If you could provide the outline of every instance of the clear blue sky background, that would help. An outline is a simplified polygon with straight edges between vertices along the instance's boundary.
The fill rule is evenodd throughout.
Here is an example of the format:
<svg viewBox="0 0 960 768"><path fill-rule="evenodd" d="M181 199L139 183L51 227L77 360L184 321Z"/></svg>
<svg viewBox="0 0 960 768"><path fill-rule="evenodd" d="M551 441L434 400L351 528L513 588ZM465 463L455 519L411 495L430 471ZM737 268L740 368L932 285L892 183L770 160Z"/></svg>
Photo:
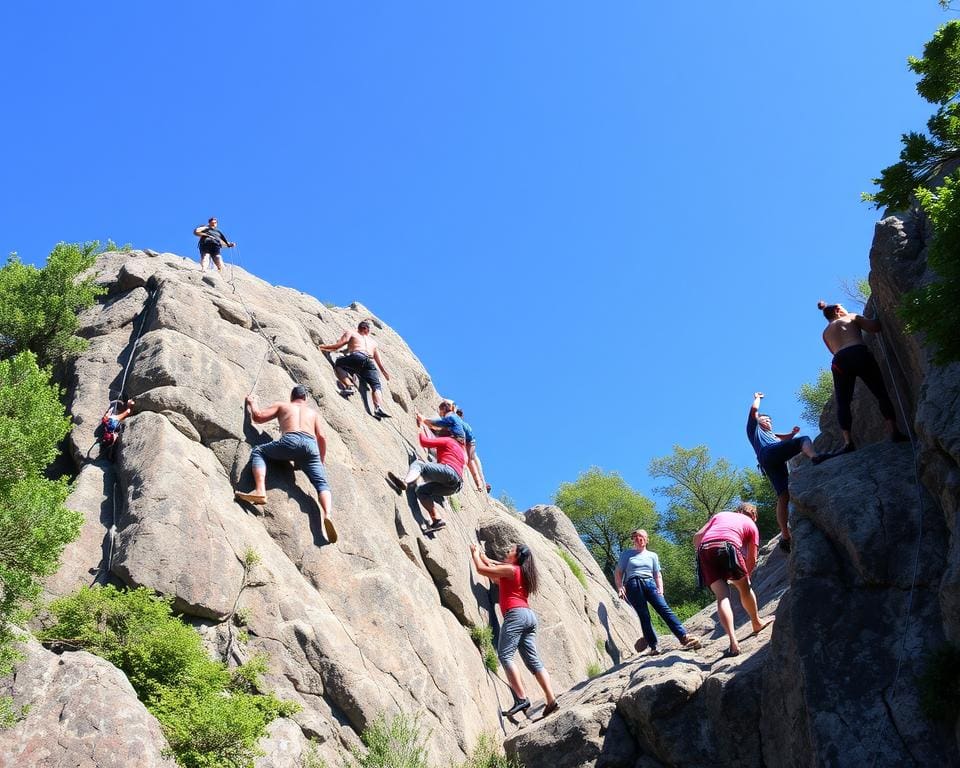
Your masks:
<svg viewBox="0 0 960 768"><path fill-rule="evenodd" d="M677 445L701 444L742 466L754 463L742 427L753 390L762 389L779 428L798 422L797 388L828 363L816 300L841 298L840 280L865 275L876 212L858 200L880 168L896 160L901 132L922 128L932 108L918 97L905 63L947 18L934 0L773 3L751 0L736 3L550 2L497 3L399 2L7 3L0 10L3 182L0 192L0 250L38 263L58 240L107 239L195 256L193 228L215 214L250 271L340 305L359 300L399 331L422 359L440 391L461 401L474 428L494 492L508 491L522 507L549 500L558 485L593 465L621 472L633 486L649 492L648 462Z"/></svg>

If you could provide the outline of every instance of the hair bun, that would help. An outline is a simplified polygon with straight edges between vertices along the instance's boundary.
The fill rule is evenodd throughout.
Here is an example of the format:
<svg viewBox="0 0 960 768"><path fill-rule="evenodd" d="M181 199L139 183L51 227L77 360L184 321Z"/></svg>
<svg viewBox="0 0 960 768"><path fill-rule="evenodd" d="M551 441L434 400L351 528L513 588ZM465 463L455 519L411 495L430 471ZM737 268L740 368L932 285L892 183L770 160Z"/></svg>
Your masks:
<svg viewBox="0 0 960 768"><path fill-rule="evenodd" d="M827 306L825 301L821 300L819 301L818 302L818 309L822 310Z"/></svg>

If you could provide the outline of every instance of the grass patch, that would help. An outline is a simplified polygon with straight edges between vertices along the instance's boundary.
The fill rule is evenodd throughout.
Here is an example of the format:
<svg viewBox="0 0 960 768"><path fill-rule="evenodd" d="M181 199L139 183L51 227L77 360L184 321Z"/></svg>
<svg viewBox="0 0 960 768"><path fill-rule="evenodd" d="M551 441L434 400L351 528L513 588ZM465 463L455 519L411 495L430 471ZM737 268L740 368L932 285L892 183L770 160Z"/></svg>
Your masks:
<svg viewBox="0 0 960 768"><path fill-rule="evenodd" d="M922 708L927 717L933 720L945 722L952 725L960 714L960 647L952 644L947 644L927 655L923 670L918 682Z"/></svg>
<svg viewBox="0 0 960 768"><path fill-rule="evenodd" d="M451 502L451 507L454 513L459 514L461 510L461 504L458 496L454 495L449 497Z"/></svg>
<svg viewBox="0 0 960 768"><path fill-rule="evenodd" d="M429 768L426 744L426 737L421 734L420 716L410 716L400 713L387 722L385 715L380 716L360 735L364 748L356 748L351 752L352 758L348 763L348 768Z"/></svg>
<svg viewBox="0 0 960 768"><path fill-rule="evenodd" d="M458 768L524 768L515 758L506 757L496 740L489 734L481 734L469 758Z"/></svg>
<svg viewBox="0 0 960 768"><path fill-rule="evenodd" d="M470 629L470 637L482 653L484 666L490 671L496 673L499 668L499 661L496 650L493 646L493 632L491 626L475 626Z"/></svg>
<svg viewBox="0 0 960 768"><path fill-rule="evenodd" d="M588 678L593 678L598 676L604 673L605 671L604 667L600 664L596 662L591 662L593 663L588 664L586 672Z"/></svg>
<svg viewBox="0 0 960 768"><path fill-rule="evenodd" d="M568 566L573 574L585 589L587 586L587 580L584 572L580 564L566 550L561 547L557 547L556 552L564 561Z"/></svg>
<svg viewBox="0 0 960 768"><path fill-rule="evenodd" d="M171 600L154 596L149 589L121 590L109 586L84 589L56 600L49 606L56 623L39 635L44 642L68 649L83 649L107 659L125 673L140 699L159 722L177 763L185 768L251 768L261 753L256 746L272 720L298 712L298 705L258 692L259 680L266 670L266 659L261 656L233 669L207 655L198 632L172 615Z"/></svg>

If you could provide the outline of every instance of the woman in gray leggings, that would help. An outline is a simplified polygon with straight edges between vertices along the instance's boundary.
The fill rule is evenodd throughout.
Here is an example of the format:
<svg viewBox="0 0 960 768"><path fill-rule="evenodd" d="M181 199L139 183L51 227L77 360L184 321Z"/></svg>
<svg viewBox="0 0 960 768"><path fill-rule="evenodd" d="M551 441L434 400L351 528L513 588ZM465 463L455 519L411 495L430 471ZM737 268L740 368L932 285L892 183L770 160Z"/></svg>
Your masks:
<svg viewBox="0 0 960 768"><path fill-rule="evenodd" d="M537 591L537 573L532 552L524 543L511 547L504 563L488 559L477 544L472 544L471 549L472 560L477 573L497 582L499 586L499 604L503 619L500 631L498 647L498 657L505 671L515 699L514 706L501 713L508 718L531 707L513 659L518 649L527 668L535 677L545 695L544 718L560 707L550 685L549 676L538 654L536 643L537 619L528 604L528 595Z"/></svg>

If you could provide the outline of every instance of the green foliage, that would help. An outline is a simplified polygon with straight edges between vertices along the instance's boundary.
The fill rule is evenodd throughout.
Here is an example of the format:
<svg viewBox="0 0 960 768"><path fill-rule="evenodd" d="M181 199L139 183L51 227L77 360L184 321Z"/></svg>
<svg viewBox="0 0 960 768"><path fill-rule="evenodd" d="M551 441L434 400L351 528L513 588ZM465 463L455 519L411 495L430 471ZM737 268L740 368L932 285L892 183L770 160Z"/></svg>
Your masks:
<svg viewBox="0 0 960 768"><path fill-rule="evenodd" d="M496 673L499 668L499 661L496 650L493 645L493 632L491 626L473 626L470 631L470 636L472 640L478 647L482 654L484 665L489 671Z"/></svg>
<svg viewBox="0 0 960 768"><path fill-rule="evenodd" d="M522 768L521 764L514 758L507 758L502 751L494 737L488 734L481 734L478 739L470 756L459 768Z"/></svg>
<svg viewBox="0 0 960 768"><path fill-rule="evenodd" d="M86 650L107 659L125 673L142 701L160 723L177 762L186 768L251 768L259 753L255 744L266 732L266 727L274 718L291 715L298 707L268 694L257 694L258 683L267 666L261 656L233 670L207 656L199 633L172 616L170 600L156 597L146 588L124 591L108 586L82 589L72 595L55 600L49 608L56 622L40 635L46 642Z"/></svg>
<svg viewBox="0 0 960 768"><path fill-rule="evenodd" d="M300 760L299 768L327 768L326 762L319 757L316 745L311 741L302 753Z"/></svg>
<svg viewBox="0 0 960 768"><path fill-rule="evenodd" d="M582 568L575 558L562 547L557 547L556 550L557 554L561 557L568 566L573 574L585 589L587 586L587 580Z"/></svg>
<svg viewBox="0 0 960 768"><path fill-rule="evenodd" d="M49 480L42 474L57 454L57 445L67 434L70 424L59 401L59 390L49 382L49 373L39 368L33 353L24 351L9 359L0 360L0 676L7 674L19 656L11 625L27 620L41 589L41 579L55 572L63 547L78 536L83 516L64 507L70 488L64 480ZM9 720L13 715L9 700L0 698L0 720Z"/></svg>
<svg viewBox="0 0 960 768"><path fill-rule="evenodd" d="M497 499L511 512L515 513L519 512L515 500L504 490Z"/></svg>
<svg viewBox="0 0 960 768"><path fill-rule="evenodd" d="M461 504L458 496L454 495L450 497L452 511L456 514L459 514L461 510Z"/></svg>
<svg viewBox="0 0 960 768"><path fill-rule="evenodd" d="M600 565L608 579L612 581L620 551L630 543L630 533L637 528L655 529L658 518L652 501L629 487L618 473L606 473L595 467L584 473L573 483L562 483L555 495L554 502L570 519L593 556Z"/></svg>
<svg viewBox="0 0 960 768"><path fill-rule="evenodd" d="M604 669L598 662L592 662L588 664L586 670L586 674L587 678L593 678L598 676L604 673Z"/></svg>
<svg viewBox="0 0 960 768"><path fill-rule="evenodd" d="M400 712L388 722L384 714L380 716L362 733L361 738L365 749L355 748L352 752L352 759L348 764L348 768L429 768L425 737L421 734L420 715L412 717Z"/></svg>
<svg viewBox="0 0 960 768"><path fill-rule="evenodd" d="M665 527L677 542L689 540L713 514L729 508L738 494L741 484L741 472L724 459L711 462L708 448L704 444L687 450L676 444L671 455L651 460L648 471L652 477L666 479L673 482L655 489L669 500L669 505Z"/></svg>
<svg viewBox="0 0 960 768"><path fill-rule="evenodd" d="M6 347L5 354L31 350L43 366L62 361L84 350L87 342L74 334L79 326L78 312L92 305L104 291L90 275L81 279L80 275L91 267L101 249L98 242L80 244L58 243L49 255L45 266L41 269L22 263L14 253L0 270L0 339Z"/></svg>
<svg viewBox="0 0 960 768"><path fill-rule="evenodd" d="M756 505L758 514L757 525L762 539L766 540L779 533L779 527L776 516L776 495L769 481L758 471L749 469L744 471L742 478L742 487L740 495L742 500L751 502Z"/></svg>
<svg viewBox="0 0 960 768"><path fill-rule="evenodd" d="M960 647L951 644L947 644L926 656L924 669L918 681L920 692L922 709L928 718L954 725L960 713Z"/></svg>
<svg viewBox="0 0 960 768"><path fill-rule="evenodd" d="M934 191L919 189L917 195L920 204L929 217L935 234L927 255L928 263L939 279L904 295L899 312L909 332L923 332L934 348L934 360L940 364L960 360L960 255L960 172L948 176L942 185Z"/></svg>
<svg viewBox="0 0 960 768"><path fill-rule="evenodd" d="M801 417L806 423L819 428L820 418L830 398L833 394L833 382L831 372L821 369L814 383L803 383L796 394L797 400L802 405Z"/></svg>

